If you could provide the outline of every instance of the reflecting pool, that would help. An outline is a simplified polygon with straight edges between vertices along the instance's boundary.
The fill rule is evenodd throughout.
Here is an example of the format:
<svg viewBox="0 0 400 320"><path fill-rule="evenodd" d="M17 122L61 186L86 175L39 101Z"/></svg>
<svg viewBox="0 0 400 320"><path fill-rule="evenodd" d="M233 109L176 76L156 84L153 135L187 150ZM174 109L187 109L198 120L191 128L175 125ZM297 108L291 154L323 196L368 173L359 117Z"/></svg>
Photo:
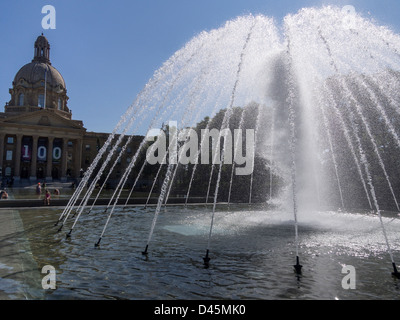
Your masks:
<svg viewBox="0 0 400 320"><path fill-rule="evenodd" d="M285 212L266 210L260 206L221 206L217 208L210 249L211 262L208 269L204 268L203 260L208 240L211 216L210 208L200 205L187 207L169 206L161 211L149 249L148 257L141 254L145 246L154 214L154 208L130 207L124 210L120 207L115 211L99 248L94 246L102 230L107 217L103 207L98 207L89 214L84 213L74 230L70 239L65 238L68 227L58 234L54 224L64 208L43 208L14 210L2 209L0 213L0 298L7 299L249 299L400 299L399 281L391 277L391 264L378 217L370 213L318 212L299 215L300 255L304 274L298 278L293 270L295 256L294 229L291 216ZM400 220L397 215L388 213L383 218L396 261L400 260ZM54 267L56 272L56 290L46 290L42 289L42 268L48 265ZM345 290L341 284L347 274L342 273L344 266L354 266L356 290Z"/></svg>

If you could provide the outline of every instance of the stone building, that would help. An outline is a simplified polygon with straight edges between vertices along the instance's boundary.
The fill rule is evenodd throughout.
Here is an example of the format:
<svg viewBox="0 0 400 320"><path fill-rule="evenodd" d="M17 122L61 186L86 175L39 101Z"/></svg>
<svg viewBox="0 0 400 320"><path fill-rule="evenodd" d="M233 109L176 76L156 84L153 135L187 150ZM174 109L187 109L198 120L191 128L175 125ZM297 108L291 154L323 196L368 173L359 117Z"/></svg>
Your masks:
<svg viewBox="0 0 400 320"><path fill-rule="evenodd" d="M34 57L32 61L21 68L17 73L12 83L12 87L9 91L11 98L0 115L0 177L7 179L12 179L16 182L23 181L35 182L39 180L51 181L55 180L64 181L76 179L90 166L98 151L110 135L105 133L88 132L81 120L73 120L71 111L68 107L68 99L65 81L59 71L53 67L50 61L50 44L43 34L37 38L34 47ZM129 150L135 150L140 142L140 137L134 138ZM130 154L121 157L121 163L130 161ZM119 175L118 170L113 175Z"/></svg>

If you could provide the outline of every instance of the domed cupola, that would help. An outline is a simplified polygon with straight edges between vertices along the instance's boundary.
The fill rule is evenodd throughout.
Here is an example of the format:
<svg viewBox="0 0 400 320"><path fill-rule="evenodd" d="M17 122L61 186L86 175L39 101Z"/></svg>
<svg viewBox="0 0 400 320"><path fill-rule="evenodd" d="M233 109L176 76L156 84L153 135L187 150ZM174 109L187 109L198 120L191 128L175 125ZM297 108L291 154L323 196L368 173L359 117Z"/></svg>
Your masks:
<svg viewBox="0 0 400 320"><path fill-rule="evenodd" d="M6 113L20 114L21 113L36 111L42 108L50 110L70 119L71 119L71 113L67 106L68 96L65 82L59 71L51 65L50 58L50 45L46 37L42 34L36 40L34 46L34 57L32 61L21 68L17 73L13 82L13 88L10 89L11 99L4 109Z"/></svg>

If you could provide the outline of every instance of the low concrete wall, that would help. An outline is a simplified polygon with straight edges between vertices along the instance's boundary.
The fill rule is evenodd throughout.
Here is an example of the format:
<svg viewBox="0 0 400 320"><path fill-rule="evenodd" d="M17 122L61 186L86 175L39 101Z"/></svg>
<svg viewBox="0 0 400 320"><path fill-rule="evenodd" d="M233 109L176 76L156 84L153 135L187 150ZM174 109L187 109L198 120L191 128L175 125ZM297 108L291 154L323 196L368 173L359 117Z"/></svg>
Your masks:
<svg viewBox="0 0 400 320"><path fill-rule="evenodd" d="M6 200L0 200L0 208L18 208L41 207L45 207L43 199L8 199ZM64 199L51 199L50 203L50 207L65 207L69 201L68 197ZM147 201L147 198L133 198L128 201L128 205L145 205ZM168 204L185 204L185 198L171 198L168 200ZM96 206L107 206L111 200L102 198L96 201ZM205 198L192 198L187 201L191 204L196 203L205 203ZM150 205L156 205L158 201L158 198L152 198L149 202ZM123 205L126 203L126 199L119 199L117 205ZM95 200L90 198L86 206L91 206ZM81 199L77 200L77 205L80 205ZM112 201L112 206L114 203Z"/></svg>

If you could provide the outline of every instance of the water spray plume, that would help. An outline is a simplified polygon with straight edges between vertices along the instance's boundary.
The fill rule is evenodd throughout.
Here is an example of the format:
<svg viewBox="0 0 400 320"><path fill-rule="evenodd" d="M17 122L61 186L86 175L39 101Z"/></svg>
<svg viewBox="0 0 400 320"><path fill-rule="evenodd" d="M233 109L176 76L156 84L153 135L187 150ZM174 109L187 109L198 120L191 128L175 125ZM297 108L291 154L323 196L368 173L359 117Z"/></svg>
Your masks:
<svg viewBox="0 0 400 320"><path fill-rule="evenodd" d="M195 191L202 192L206 206L212 198L211 219L204 265L209 268L212 235L217 213L217 204L224 201L230 204L238 200L252 204L262 196L271 203L279 202L282 207L291 212L294 222L295 271L299 276L304 268L300 263L301 241L301 220L311 212L327 207L336 210L350 210L354 208L373 209L377 214L393 268L393 276L399 278L393 252L382 215L383 209L400 212L400 207L396 196L400 191L400 186L394 178L400 175L396 160L400 146L400 112L398 106L400 102L400 36L355 13L349 13L337 7L328 6L320 8L306 8L284 18L282 35L273 19L262 15L239 17L214 30L200 33L179 50L157 71L121 120L82 179L56 224L62 223L60 232L74 209L77 215L69 235L76 225L90 198L96 184L106 171L106 166L116 154L126 137L148 120L150 129L163 127L169 121L176 120L177 129L195 128L203 118L202 128L219 130L219 138L213 146L213 162L203 171L198 160L185 166L179 163L185 152L176 152L176 163L166 162L174 155L170 149L151 177L151 189L146 198L146 208L157 185L161 185L153 219L143 255L147 255L161 208L170 201L177 186L186 194L185 208ZM256 106L253 127L255 133L253 149L258 158L253 172L243 181L234 176L235 164L226 171L224 130L233 126L236 105L242 109L236 129L245 129L245 117L250 116L253 109L248 109L253 102ZM140 178L144 175L149 164L139 161L139 155L144 152L147 142L143 139L133 159L125 169L105 210L109 213L96 247L100 244L125 186L130 180L133 172L138 173L124 205L125 209ZM208 141L202 136L197 143L204 147ZM104 182L90 209L92 210L104 186ZM113 163L111 172L117 167L118 158ZM202 183L202 189L195 183L199 177ZM126 143L118 157L127 151ZM187 174L184 178L178 174L185 170ZM261 179L264 183L262 187L256 185ZM202 156L197 152L195 160Z"/></svg>

